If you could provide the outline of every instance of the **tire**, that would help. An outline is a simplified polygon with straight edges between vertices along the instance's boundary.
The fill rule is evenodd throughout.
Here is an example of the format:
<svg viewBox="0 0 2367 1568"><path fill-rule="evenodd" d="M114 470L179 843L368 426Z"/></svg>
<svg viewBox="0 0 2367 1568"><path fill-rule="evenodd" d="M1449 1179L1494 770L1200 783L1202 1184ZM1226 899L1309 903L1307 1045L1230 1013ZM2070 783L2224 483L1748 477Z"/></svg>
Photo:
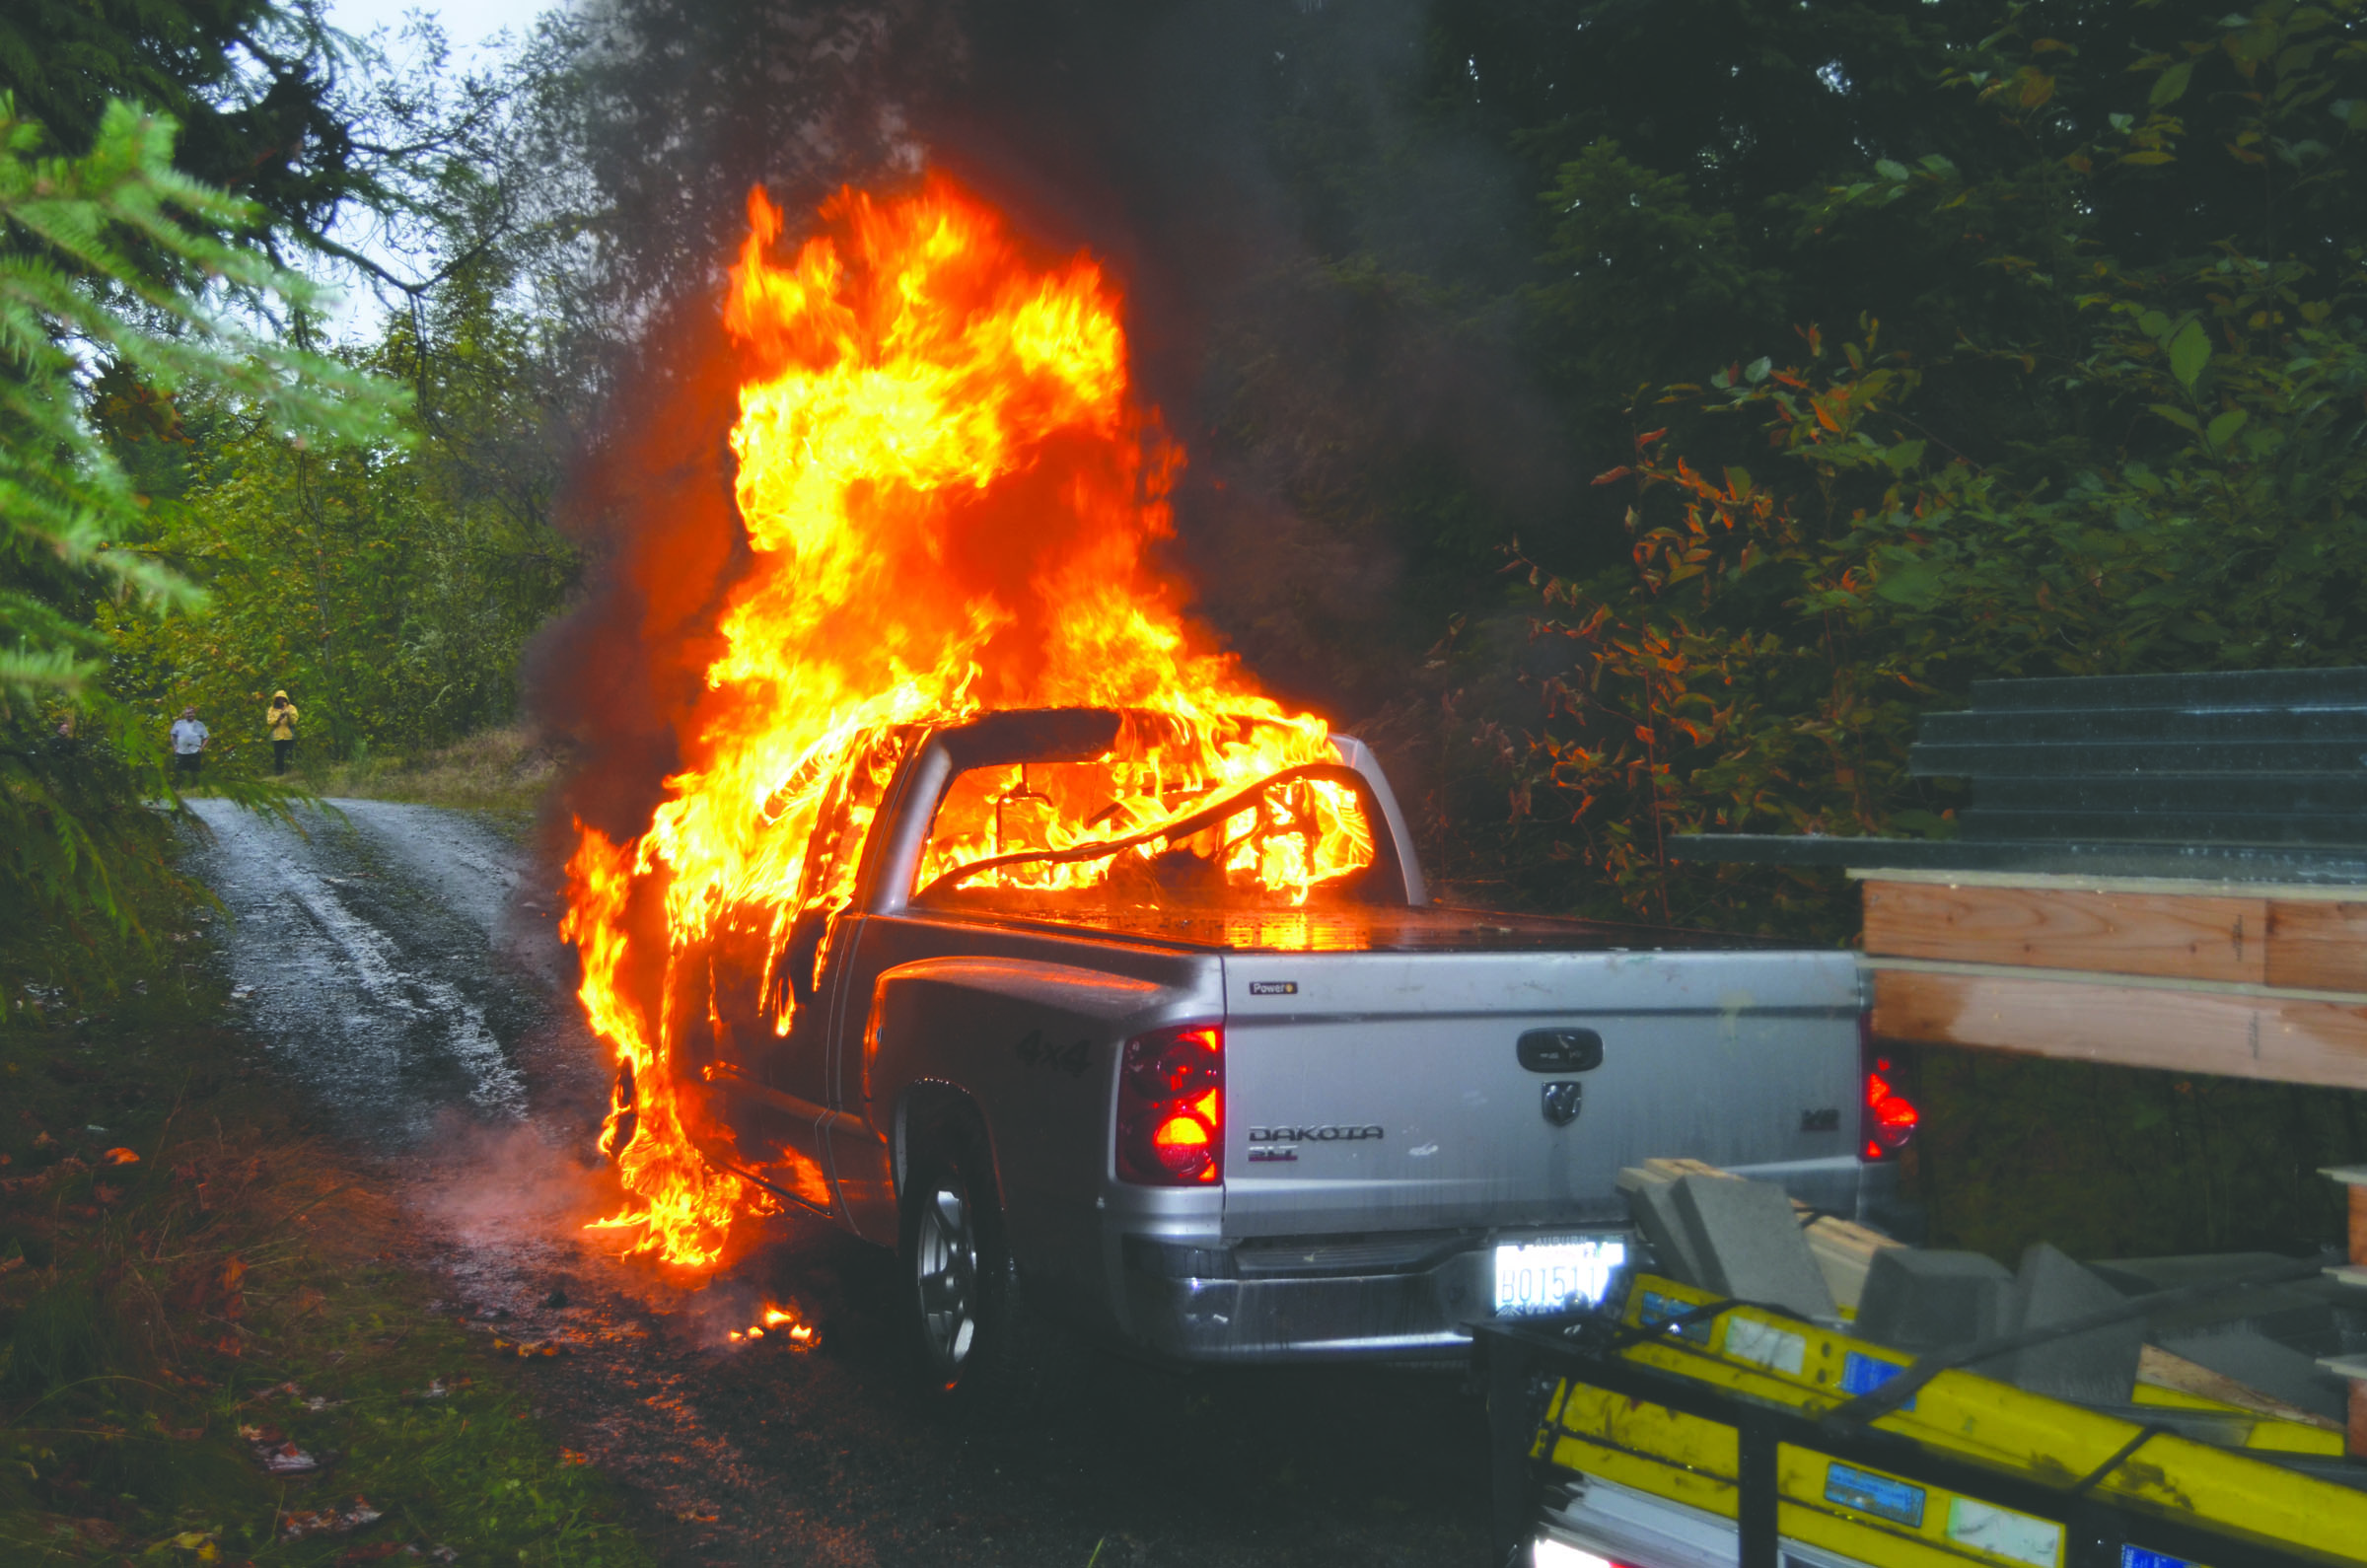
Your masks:
<svg viewBox="0 0 2367 1568"><path fill-rule="evenodd" d="M980 1411L1007 1403L1022 1346L1022 1309L985 1137L969 1117L938 1121L911 1147L900 1201L898 1271L906 1337L924 1391L949 1407Z"/></svg>

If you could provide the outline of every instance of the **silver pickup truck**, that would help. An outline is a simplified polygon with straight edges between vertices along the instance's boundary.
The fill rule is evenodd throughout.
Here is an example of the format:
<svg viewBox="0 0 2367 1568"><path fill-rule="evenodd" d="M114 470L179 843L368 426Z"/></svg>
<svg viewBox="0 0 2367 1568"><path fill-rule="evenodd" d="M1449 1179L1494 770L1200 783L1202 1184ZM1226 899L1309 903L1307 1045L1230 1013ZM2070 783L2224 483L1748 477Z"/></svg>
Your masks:
<svg viewBox="0 0 2367 1568"><path fill-rule="evenodd" d="M1430 902L1402 816L1367 747L1336 738L1337 762L1291 767L1165 825L1170 851L1122 876L1030 880L1013 867L1073 865L1104 851L1025 848L1030 804L1091 788L1122 720L1109 709L1009 711L854 749L813 831L808 883L846 891L803 909L778 943L764 920L723 921L702 962L679 962L668 1006L669 1068L704 1157L899 1255L909 1331L935 1382L952 1393L993 1384L1025 1310L1139 1350L1191 1362L1441 1357L1466 1351L1474 1319L1563 1308L1594 1295L1633 1244L1615 1174L1648 1157L1680 1153L1779 1182L1825 1210L1857 1215L1890 1168L1873 1163L1860 985L1852 955L1444 906ZM1296 903L1239 897L1187 840L1312 780L1352 801L1371 836L1370 864ZM986 820L998 854L959 863Z"/></svg>

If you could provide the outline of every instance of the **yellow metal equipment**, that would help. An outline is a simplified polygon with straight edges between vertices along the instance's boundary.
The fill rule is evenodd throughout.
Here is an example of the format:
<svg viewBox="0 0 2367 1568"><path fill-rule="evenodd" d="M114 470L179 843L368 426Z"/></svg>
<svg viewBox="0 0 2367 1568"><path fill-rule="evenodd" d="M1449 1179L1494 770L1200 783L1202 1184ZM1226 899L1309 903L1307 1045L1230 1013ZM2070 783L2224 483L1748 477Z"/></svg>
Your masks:
<svg viewBox="0 0 2367 1568"><path fill-rule="evenodd" d="M2367 1467L2344 1460L2340 1433L2142 1386L2133 1404L2106 1409L2064 1402L1964 1370L1917 1369L1887 1395L1877 1392L1915 1365L1910 1354L1646 1274L1630 1281L1620 1311L1568 1323L1490 1323L1482 1336L1498 1449L1497 1532L1503 1560L1553 1560L1604 1559L1633 1568L2367 1568Z"/></svg>

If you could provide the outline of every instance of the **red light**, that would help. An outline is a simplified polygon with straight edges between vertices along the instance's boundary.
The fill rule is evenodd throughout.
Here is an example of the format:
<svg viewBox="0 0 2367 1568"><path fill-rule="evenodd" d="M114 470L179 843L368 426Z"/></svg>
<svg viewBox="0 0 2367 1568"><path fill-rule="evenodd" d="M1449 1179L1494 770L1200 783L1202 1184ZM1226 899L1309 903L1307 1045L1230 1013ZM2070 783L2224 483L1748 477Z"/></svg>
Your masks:
<svg viewBox="0 0 2367 1568"><path fill-rule="evenodd" d="M1878 1161L1898 1152L1910 1141L1919 1122L1919 1109L1893 1087L1888 1076L1893 1067L1889 1057L1874 1057L1865 1076L1863 1130L1865 1137L1864 1158Z"/></svg>
<svg viewBox="0 0 2367 1568"><path fill-rule="evenodd" d="M1186 1180L1206 1179L1211 1163L1213 1136L1211 1129L1194 1114L1180 1111L1159 1122L1152 1135L1154 1152L1161 1166L1175 1178Z"/></svg>
<svg viewBox="0 0 2367 1568"><path fill-rule="evenodd" d="M1887 1091L1887 1086L1885 1092L1875 1099L1872 1107L1879 1125L1884 1128L1910 1131L1918 1124L1919 1114L1918 1109L1901 1097Z"/></svg>
<svg viewBox="0 0 2367 1568"><path fill-rule="evenodd" d="M1160 1030L1127 1041L1121 1057L1116 1156L1118 1177L1131 1182L1159 1185L1211 1184L1221 1179L1223 1034L1219 1026L1196 1025Z"/></svg>

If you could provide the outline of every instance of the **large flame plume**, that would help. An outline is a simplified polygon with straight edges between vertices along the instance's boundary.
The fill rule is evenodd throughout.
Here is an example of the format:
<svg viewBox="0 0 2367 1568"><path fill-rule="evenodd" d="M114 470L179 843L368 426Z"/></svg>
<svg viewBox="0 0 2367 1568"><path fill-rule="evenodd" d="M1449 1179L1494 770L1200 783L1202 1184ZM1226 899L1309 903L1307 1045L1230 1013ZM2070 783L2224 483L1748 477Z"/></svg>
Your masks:
<svg viewBox="0 0 2367 1568"><path fill-rule="evenodd" d="M1300 762L1334 760L1323 721L1286 712L1185 628L1176 591L1146 554L1171 529L1168 495L1184 455L1131 390L1118 292L1093 258L1036 259L988 204L939 176L913 193L890 200L847 188L821 207L814 234L784 262L774 257L784 221L760 190L751 194L749 235L731 275L725 321L747 364L731 442L751 564L727 597L703 695L681 723L683 764L638 837L620 843L580 824L562 934L579 948L588 1020L620 1058L620 1094L603 1137L634 1201L603 1225L637 1231L634 1249L693 1267L717 1260L734 1218L768 1211L771 1195L701 1160L693 1145L697 1107L669 1077L672 969L724 922L755 923L776 952L800 910L836 911L851 891L852 855L807 848L825 807L863 826L897 756L882 738L994 709L1077 705L1126 708L1115 810L1041 825L1054 847L1153 827L1187 802ZM1286 900L1371 860L1370 839L1337 784L1299 785L1276 831L1229 831L1215 845L1230 870ZM1071 863L985 874L1038 888L1109 873L1108 864ZM988 842L980 835L922 869L923 882ZM836 779L852 776L856 800L825 801Z"/></svg>

